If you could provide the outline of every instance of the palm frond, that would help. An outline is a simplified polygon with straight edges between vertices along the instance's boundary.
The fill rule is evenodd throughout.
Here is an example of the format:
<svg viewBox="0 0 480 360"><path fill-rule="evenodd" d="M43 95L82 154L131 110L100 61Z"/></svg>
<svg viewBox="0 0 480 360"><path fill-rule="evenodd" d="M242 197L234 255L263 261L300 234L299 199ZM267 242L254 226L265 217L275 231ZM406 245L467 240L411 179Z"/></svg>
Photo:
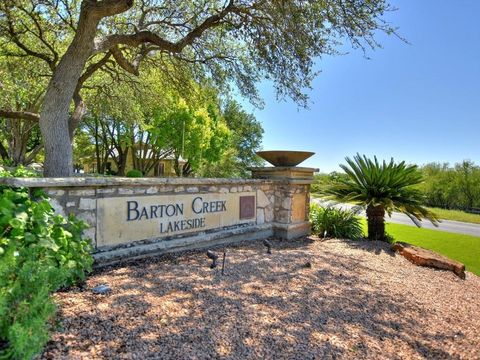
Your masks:
<svg viewBox="0 0 480 360"><path fill-rule="evenodd" d="M346 157L346 165L340 165L348 177L324 189L321 194L324 198L341 202L347 202L365 206L383 206L386 212L390 215L395 211L405 213L418 225L422 219L427 219L437 226L439 221L438 217L423 205L425 200L423 194L414 187L423 181L422 175L416 165L409 165L404 162L396 163L392 157L388 163L385 159L381 162L376 158L370 159L357 153L353 158Z"/></svg>

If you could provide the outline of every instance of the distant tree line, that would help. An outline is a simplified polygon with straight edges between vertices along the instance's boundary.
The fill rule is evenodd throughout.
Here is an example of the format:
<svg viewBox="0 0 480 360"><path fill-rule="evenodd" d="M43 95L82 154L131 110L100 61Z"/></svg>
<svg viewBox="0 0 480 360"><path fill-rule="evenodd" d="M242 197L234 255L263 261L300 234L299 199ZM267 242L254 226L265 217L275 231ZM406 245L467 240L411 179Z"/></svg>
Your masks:
<svg viewBox="0 0 480 360"><path fill-rule="evenodd" d="M480 166L469 160L465 160L452 166L448 163L430 163L418 168L423 174L424 181L416 187L421 190L425 197L425 205L432 207L436 207L448 209L456 209L465 210L480 209ZM336 182L340 179L346 178L346 174L338 172L332 172L328 174L322 173L315 175L315 181L312 187L312 192L315 193Z"/></svg>
<svg viewBox="0 0 480 360"><path fill-rule="evenodd" d="M419 187L425 195L427 205L449 209L459 209L468 210L474 208L480 208L480 167L471 161L466 160L451 167L448 163L441 164L439 163L433 163L425 165L421 169L424 175L424 181Z"/></svg>

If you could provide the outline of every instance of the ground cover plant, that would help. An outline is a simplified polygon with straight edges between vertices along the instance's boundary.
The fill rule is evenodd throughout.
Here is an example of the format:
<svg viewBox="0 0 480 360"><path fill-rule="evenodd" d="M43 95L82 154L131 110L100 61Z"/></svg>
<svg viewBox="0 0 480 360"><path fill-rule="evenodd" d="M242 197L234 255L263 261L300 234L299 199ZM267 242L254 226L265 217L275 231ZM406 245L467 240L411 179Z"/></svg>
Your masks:
<svg viewBox="0 0 480 360"><path fill-rule="evenodd" d="M311 204L309 217L312 225L312 233L320 237L328 237L352 239L359 239L363 237L363 232L360 218L353 211L331 207L323 207L317 204Z"/></svg>
<svg viewBox="0 0 480 360"><path fill-rule="evenodd" d="M30 359L40 352L47 341L54 324L55 305L50 295L55 291L85 279L85 273L91 270L93 260L90 254L91 248L89 241L81 238L86 225L72 216L67 219L54 213L46 195L40 190L30 192L24 188L13 188L2 186L0 190L0 359ZM18 176L20 171L15 171L13 175ZM1 175L9 175L3 171Z"/></svg>
<svg viewBox="0 0 480 360"><path fill-rule="evenodd" d="M134 169L127 172L126 177L137 178L143 177L143 175L141 171Z"/></svg>

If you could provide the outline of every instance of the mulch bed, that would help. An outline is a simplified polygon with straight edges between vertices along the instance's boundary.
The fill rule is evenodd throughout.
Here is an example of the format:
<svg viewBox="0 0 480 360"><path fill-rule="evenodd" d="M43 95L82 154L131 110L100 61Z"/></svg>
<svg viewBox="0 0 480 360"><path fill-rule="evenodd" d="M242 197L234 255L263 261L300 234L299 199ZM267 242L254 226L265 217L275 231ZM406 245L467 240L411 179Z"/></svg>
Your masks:
<svg viewBox="0 0 480 360"><path fill-rule="evenodd" d="M104 269L89 277L85 287L55 294L59 307L60 327L43 353L41 359L335 359L340 358L363 359L386 358L390 359L443 358L480 359L480 278L467 272L466 280L461 280L452 273L418 267L392 252L388 244L362 241L304 239L290 242L273 241L272 255L268 255L261 241L228 247L225 275L221 276L221 267L210 270L210 261L203 252L160 257ZM113 289L108 295L95 295L89 289L100 284L107 284Z"/></svg>

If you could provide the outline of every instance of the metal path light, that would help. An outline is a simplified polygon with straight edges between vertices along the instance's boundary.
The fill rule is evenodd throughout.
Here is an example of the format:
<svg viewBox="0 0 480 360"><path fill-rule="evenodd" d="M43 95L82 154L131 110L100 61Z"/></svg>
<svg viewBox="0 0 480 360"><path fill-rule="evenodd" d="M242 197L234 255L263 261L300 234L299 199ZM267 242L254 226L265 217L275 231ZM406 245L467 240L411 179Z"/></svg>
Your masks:
<svg viewBox="0 0 480 360"><path fill-rule="evenodd" d="M266 248L267 246L267 254L271 254L271 249L272 245L271 242L266 239L264 241L263 239L263 244Z"/></svg>
<svg viewBox="0 0 480 360"><path fill-rule="evenodd" d="M210 266L211 270L212 269L216 268L217 264L216 262L218 258L218 255L212 251L211 250L207 250L207 257L212 260L212 264Z"/></svg>

